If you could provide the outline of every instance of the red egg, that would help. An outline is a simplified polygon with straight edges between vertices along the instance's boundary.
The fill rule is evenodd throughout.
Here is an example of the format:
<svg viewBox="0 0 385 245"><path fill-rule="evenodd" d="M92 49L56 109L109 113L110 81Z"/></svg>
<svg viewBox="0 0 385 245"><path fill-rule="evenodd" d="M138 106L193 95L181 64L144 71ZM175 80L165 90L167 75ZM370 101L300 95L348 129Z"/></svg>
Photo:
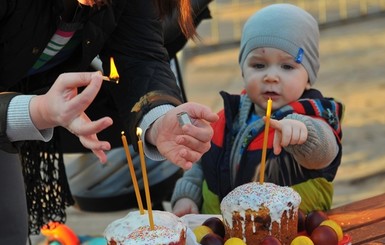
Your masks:
<svg viewBox="0 0 385 245"><path fill-rule="evenodd" d="M276 238L272 236L268 236L264 238L260 244L261 245L281 245L282 243Z"/></svg>
<svg viewBox="0 0 385 245"><path fill-rule="evenodd" d="M218 235L214 233L209 233L202 238L200 242L201 245L223 245L224 243L224 242L223 238Z"/></svg>
<svg viewBox="0 0 385 245"><path fill-rule="evenodd" d="M327 226L318 226L320 227L315 228L312 233L310 237L314 244L315 245L338 245L338 237L336 233L331 227Z"/></svg>
<svg viewBox="0 0 385 245"><path fill-rule="evenodd" d="M328 217L325 212L317 210L315 211L313 211L308 214L305 221L306 229L308 235L311 235L313 230L319 226L323 221L328 219Z"/></svg>
<svg viewBox="0 0 385 245"><path fill-rule="evenodd" d="M306 216L304 212L300 210L298 210L298 232L301 232L305 230L305 226L306 226L305 222L306 220Z"/></svg>
<svg viewBox="0 0 385 245"><path fill-rule="evenodd" d="M222 220L217 217L211 217L207 219L201 224L210 227L214 233L218 235L223 238L224 238L225 234L225 228L223 223Z"/></svg>

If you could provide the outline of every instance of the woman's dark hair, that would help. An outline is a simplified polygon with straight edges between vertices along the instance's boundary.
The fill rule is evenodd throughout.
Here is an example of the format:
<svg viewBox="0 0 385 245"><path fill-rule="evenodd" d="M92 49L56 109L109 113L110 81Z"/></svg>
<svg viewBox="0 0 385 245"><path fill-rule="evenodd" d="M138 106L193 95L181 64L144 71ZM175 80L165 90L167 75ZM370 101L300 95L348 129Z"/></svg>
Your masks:
<svg viewBox="0 0 385 245"><path fill-rule="evenodd" d="M178 15L178 23L183 33L187 39L196 37L197 35L192 14L193 14L191 4L191 0L154 0L157 9L161 18L164 18L171 15L176 14ZM111 4L112 0L94 0L96 6L99 7Z"/></svg>
<svg viewBox="0 0 385 245"><path fill-rule="evenodd" d="M161 19L171 15L176 14L178 15L178 23L183 33L187 39L196 37L197 35L192 14L193 14L191 4L191 0L154 0L157 8L159 12Z"/></svg>

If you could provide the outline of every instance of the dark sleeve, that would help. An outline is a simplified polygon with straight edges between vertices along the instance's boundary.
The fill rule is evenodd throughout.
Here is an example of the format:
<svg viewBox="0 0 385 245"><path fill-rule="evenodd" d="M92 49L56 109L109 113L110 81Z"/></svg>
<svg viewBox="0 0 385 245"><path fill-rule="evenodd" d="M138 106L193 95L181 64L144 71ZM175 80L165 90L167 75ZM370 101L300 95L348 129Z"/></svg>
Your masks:
<svg viewBox="0 0 385 245"><path fill-rule="evenodd" d="M7 117L8 107L10 102L12 98L19 94L17 93L9 93L3 92L5 93L0 93L0 149L7 152L11 153L15 153L19 151L17 149L15 146L8 138L7 133L6 135Z"/></svg>
<svg viewBox="0 0 385 245"><path fill-rule="evenodd" d="M162 23L155 10L152 0L135 0L128 3L124 10L115 10L121 12L115 29L101 54L101 58L103 61L103 69L107 75L109 72L109 57L113 56L120 77L118 86L109 86L115 103L125 128L129 130L129 137L132 142L136 141L135 129L144 114L156 106L163 104L179 105L182 101L179 88L177 85L175 76L170 67L168 54L164 46ZM136 110L132 110L135 104Z"/></svg>
<svg viewBox="0 0 385 245"><path fill-rule="evenodd" d="M6 18L7 9L11 7L13 6L11 5L15 5L11 3L14 1L3 0L5 1L0 1L0 23L2 19Z"/></svg>

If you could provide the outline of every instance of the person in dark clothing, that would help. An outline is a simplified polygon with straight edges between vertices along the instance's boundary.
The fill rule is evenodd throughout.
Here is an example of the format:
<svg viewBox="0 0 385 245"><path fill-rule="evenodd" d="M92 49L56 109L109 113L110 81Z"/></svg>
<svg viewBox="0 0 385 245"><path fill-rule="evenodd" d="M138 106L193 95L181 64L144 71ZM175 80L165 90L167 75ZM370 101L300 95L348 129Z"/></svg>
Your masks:
<svg viewBox="0 0 385 245"><path fill-rule="evenodd" d="M270 182L283 186L290 186L300 194L302 199L300 209L306 213L315 210L327 210L331 208L333 193L333 181L341 162L342 150L341 140L342 136L341 123L344 111L344 105L332 98L324 97L321 92L311 87L316 81L319 65L318 43L319 39L319 30L317 21L308 13L302 9L290 4L272 4L258 11L248 19L244 26L240 45L239 62L243 78L244 90L241 94L231 95L225 92L221 92L224 102L224 109L218 112L220 119L212 124L214 134L210 150L202 156L202 159L189 170L178 180L171 200L174 213L180 216L189 213L220 213L220 201L235 187L253 181L258 181L261 173L265 182ZM272 101L272 108L266 155L266 168L260 173L267 102L270 97Z"/></svg>
<svg viewBox="0 0 385 245"><path fill-rule="evenodd" d="M1 211L0 244L25 244L28 234L37 234L41 226L51 221L65 222L65 208L73 203L65 174L62 151L76 143L80 150L91 149L102 162L106 161L104 151L121 144L120 131L126 131L130 143L137 141L136 128L142 127L147 157L158 160L165 158L184 168L189 168L210 146L209 142L213 133L209 123L219 119L208 107L195 103L184 103L169 63L169 58L164 43L162 19L176 13L181 32L187 39L196 36L190 0L112 0L55 0L51 1L39 0L15 1L7 0L0 2L0 146ZM92 62L98 56L102 62L102 73L109 74L112 57L119 74L119 84L103 82L100 72L93 72ZM192 124L179 127L176 115L185 110L192 119ZM57 115L66 117L52 119L46 114L47 110L57 110ZM75 134L73 141L67 140L64 128ZM68 105L71 101L78 104L73 111ZM48 97L57 94L58 98Z"/></svg>

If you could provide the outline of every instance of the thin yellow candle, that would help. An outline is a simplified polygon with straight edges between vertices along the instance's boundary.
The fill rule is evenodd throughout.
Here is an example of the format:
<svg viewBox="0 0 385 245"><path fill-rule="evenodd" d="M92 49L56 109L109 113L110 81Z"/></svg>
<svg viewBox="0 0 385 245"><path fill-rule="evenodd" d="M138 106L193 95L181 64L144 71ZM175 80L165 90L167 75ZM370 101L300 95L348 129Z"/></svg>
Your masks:
<svg viewBox="0 0 385 245"><path fill-rule="evenodd" d="M270 97L267 102L266 117L265 124L264 137L263 142L262 155L260 169L260 175L259 182L261 185L264 181L265 164L266 160L266 155L268 139L269 130L270 118L272 105L272 101Z"/></svg>
<svg viewBox="0 0 385 245"><path fill-rule="evenodd" d="M127 160L131 176L132 181L134 188L138 205L140 212L140 214L144 214L144 210L142 202L140 193L136 176L133 164L126 137L124 134L123 130L121 133L122 135L121 137L126 155Z"/></svg>
<svg viewBox="0 0 385 245"><path fill-rule="evenodd" d="M140 128L137 128L137 134L139 138L138 143L139 152L143 178L144 185L146 198L147 207L149 220L150 225L150 229L152 230L154 229L154 225L152 209L152 204L150 196L149 186L147 172L146 168L145 157L143 149L143 144L141 139L141 135L142 131Z"/></svg>

